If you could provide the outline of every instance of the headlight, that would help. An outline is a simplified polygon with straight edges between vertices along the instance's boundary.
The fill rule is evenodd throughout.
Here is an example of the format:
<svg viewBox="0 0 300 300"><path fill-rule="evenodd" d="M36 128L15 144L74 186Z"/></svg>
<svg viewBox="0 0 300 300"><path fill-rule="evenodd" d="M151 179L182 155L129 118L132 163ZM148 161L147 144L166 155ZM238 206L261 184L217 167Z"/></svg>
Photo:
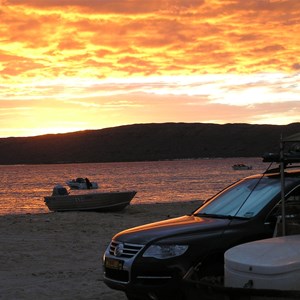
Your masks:
<svg viewBox="0 0 300 300"><path fill-rule="evenodd" d="M188 247L188 245L152 245L144 252L143 257L151 257L159 259L165 259L174 257L179 256L183 254L187 251Z"/></svg>

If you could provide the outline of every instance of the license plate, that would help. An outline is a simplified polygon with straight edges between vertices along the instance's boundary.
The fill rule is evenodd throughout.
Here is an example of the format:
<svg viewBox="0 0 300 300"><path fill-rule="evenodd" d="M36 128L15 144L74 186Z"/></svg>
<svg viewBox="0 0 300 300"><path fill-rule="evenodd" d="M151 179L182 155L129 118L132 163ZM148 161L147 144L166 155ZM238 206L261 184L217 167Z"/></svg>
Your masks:
<svg viewBox="0 0 300 300"><path fill-rule="evenodd" d="M121 270L123 269L123 261L114 259L106 258L105 261L105 267L110 269Z"/></svg>

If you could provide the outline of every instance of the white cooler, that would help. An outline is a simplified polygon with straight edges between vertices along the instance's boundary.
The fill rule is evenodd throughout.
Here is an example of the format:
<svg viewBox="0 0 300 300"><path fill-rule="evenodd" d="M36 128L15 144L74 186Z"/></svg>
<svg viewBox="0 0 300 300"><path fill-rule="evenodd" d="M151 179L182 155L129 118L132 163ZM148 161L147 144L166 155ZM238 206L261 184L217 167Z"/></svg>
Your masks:
<svg viewBox="0 0 300 300"><path fill-rule="evenodd" d="M225 252L225 270L224 279L226 287L264 289L287 290L300 290L300 235L292 235L290 236L278 237L242 244L232 248Z"/></svg>

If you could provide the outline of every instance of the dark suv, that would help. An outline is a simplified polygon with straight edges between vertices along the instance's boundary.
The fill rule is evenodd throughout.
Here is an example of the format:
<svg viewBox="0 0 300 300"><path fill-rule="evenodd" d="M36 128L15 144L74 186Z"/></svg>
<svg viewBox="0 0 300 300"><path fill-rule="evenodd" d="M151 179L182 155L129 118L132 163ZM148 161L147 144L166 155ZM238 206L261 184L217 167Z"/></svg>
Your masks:
<svg viewBox="0 0 300 300"><path fill-rule="evenodd" d="M149 224L122 231L114 236L103 256L104 280L109 287L124 291L129 299L184 299L183 280L188 278L199 279L211 275L215 276L222 275L224 261L223 257L226 250L236 245L250 241L273 237L276 222L280 219L281 209L281 179L279 169L247 177L231 185L206 202L195 211L189 215ZM285 188L286 218L296 218L295 207L300 206L300 171L286 171L284 183ZM293 213L289 213L289 204L293 209Z"/></svg>

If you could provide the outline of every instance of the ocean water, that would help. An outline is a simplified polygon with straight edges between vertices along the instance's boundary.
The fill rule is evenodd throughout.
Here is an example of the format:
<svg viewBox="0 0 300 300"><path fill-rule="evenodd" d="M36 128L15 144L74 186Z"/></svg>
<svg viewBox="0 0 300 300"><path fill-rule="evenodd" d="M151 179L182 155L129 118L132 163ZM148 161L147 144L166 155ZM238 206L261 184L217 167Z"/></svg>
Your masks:
<svg viewBox="0 0 300 300"><path fill-rule="evenodd" d="M203 200L207 199L231 183L243 177L264 171L269 166L260 158L228 158L224 159L208 159L143 162L117 163L71 164L33 165L0 165L1 176L0 201L0 215L11 214L50 213L44 202L44 196L51 195L53 186L58 183L65 185L67 180L79 177L87 177L92 181L97 181L100 187L98 190L136 190L137 194L130 204L167 202L180 201ZM253 166L253 170L239 171L232 170L232 164L243 163Z"/></svg>

